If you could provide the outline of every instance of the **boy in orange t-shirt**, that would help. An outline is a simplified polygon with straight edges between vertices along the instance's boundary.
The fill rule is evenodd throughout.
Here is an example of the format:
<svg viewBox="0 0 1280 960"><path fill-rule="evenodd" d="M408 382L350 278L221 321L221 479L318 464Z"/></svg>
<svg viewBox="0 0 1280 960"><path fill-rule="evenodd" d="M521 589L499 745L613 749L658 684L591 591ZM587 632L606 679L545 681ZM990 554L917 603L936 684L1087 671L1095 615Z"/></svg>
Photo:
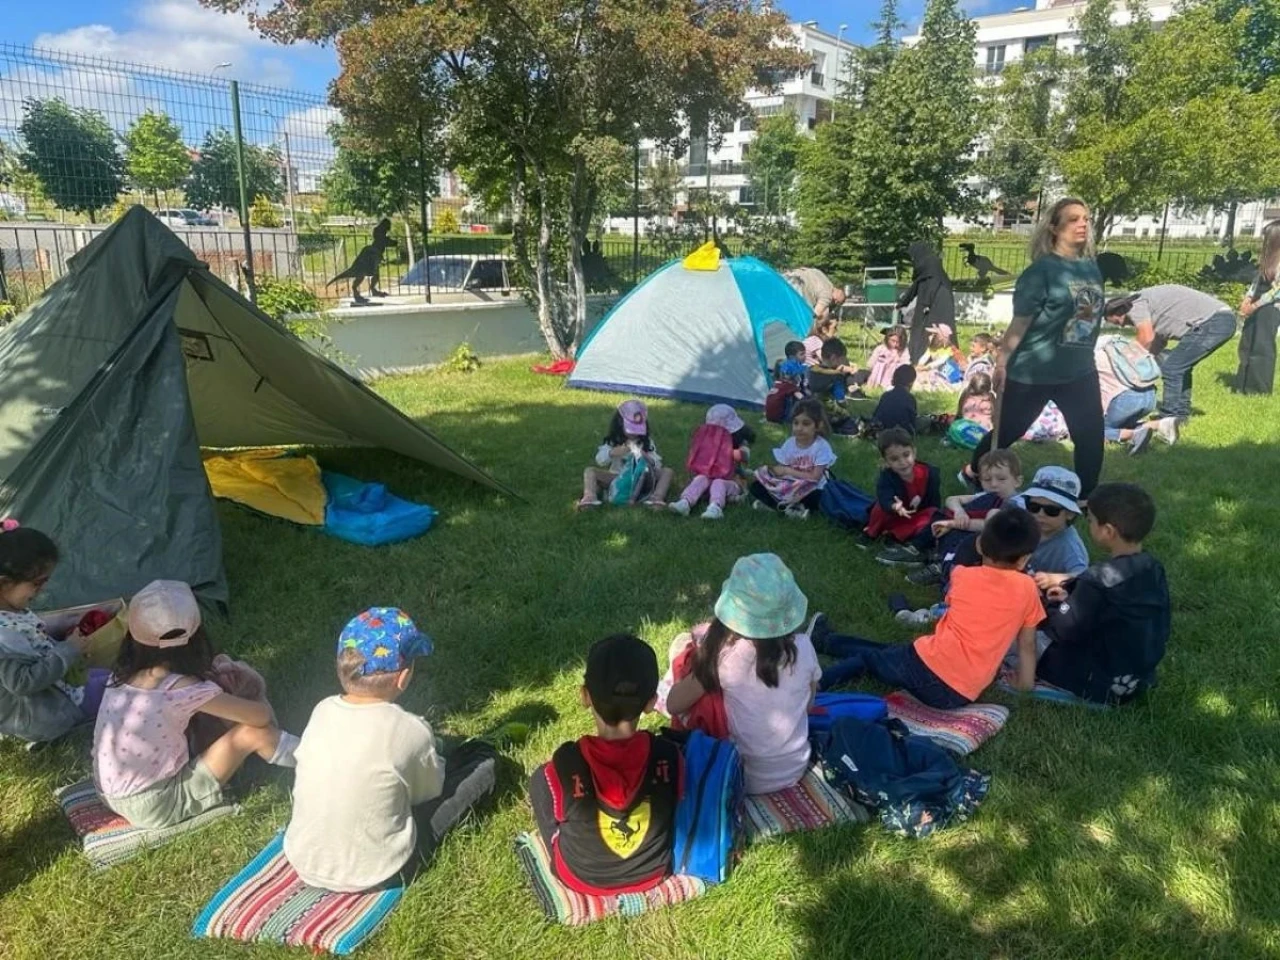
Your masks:
<svg viewBox="0 0 1280 960"><path fill-rule="evenodd" d="M821 654L843 658L824 672L819 689L825 689L864 673L905 690L930 707L949 709L972 703L994 679L1015 635L1019 661L1015 685L1024 691L1033 688L1036 663L1036 627L1046 616L1035 581L1023 571L1041 536L1035 520L1026 510L1010 506L989 516L977 544L984 561L981 567L958 567L953 573L948 597L949 609L936 625L934 633L917 638L912 644L884 645L866 639L832 633L824 615L818 614L809 633L816 649Z"/></svg>

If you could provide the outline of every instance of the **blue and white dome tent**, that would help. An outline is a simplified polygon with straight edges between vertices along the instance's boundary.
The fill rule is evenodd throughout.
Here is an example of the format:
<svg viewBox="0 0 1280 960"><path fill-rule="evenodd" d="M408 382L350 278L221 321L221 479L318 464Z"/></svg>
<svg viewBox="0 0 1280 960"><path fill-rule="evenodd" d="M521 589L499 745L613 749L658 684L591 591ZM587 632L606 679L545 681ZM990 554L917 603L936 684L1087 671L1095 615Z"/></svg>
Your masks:
<svg viewBox="0 0 1280 960"><path fill-rule="evenodd" d="M762 407L771 383L771 365L783 357L786 342L805 338L811 325L812 308L785 278L768 265L750 256L720 260L704 247L688 258L669 262L644 280L609 312L578 350L575 369L567 381L571 387L678 399L695 402Z"/></svg>

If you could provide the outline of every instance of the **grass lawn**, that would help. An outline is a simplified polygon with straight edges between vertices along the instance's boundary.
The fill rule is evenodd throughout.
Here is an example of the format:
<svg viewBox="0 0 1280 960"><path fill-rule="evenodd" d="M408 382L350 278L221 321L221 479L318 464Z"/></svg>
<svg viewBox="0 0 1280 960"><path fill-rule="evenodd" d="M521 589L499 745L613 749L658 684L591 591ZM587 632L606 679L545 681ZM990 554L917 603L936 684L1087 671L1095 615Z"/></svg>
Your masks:
<svg viewBox="0 0 1280 960"><path fill-rule="evenodd" d="M1015 701L1007 729L971 759L994 774L992 793L973 821L923 842L892 838L874 825L795 837L750 849L730 882L697 902L638 918L572 930L543 923L512 853L512 837L532 822L521 792L509 792L493 812L456 833L361 956L369 958L909 958L1280 957L1280 728L1277 713L1280 503L1265 478L1280 476L1280 399L1232 397L1219 378L1235 364L1231 346L1198 371L1197 406L1205 410L1174 449L1158 445L1141 459L1110 452L1104 477L1140 481L1154 492L1161 512L1149 547L1167 566L1175 604L1174 635L1157 690L1135 706L1108 713ZM428 375L382 382L383 394L526 495L519 504L387 454L350 452L325 455L325 463L440 507L440 525L418 541L378 550L362 549L225 505L221 509L234 618L214 628L219 644L263 670L284 725L300 732L315 701L334 692L333 646L342 623L369 604L400 604L438 639L404 703L452 733L481 734L514 717L534 723L533 734L512 755L527 770L591 725L575 697L587 644L611 631L635 630L664 655L671 636L704 617L736 556L774 550L792 566L814 609L826 610L837 626L886 639L907 640L882 599L904 582L816 517L803 525L738 508L717 525L634 509L573 513L579 482L618 397L565 390L558 380L528 374L528 360L488 364L473 376ZM232 958L302 956L284 950L187 939L196 911L287 821L290 777L251 761L241 792L243 814L102 874L90 873L51 797L52 789L89 769L83 741L29 754L8 741L0 746L0 951L5 958ZM680 462L702 407L657 401L650 412L655 436L671 462ZM838 474L868 486L877 465L870 446L840 438ZM962 456L928 441L922 455L953 475ZM1062 448L1022 446L1028 468L1069 456Z"/></svg>

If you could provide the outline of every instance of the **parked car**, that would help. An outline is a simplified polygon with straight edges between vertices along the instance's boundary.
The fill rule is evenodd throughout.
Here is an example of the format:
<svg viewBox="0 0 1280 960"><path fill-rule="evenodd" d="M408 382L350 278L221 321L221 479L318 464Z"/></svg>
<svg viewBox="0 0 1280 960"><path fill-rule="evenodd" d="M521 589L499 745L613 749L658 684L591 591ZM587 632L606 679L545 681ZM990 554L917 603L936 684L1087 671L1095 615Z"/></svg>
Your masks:
<svg viewBox="0 0 1280 960"><path fill-rule="evenodd" d="M512 288L513 260L508 256L496 256L436 255L429 258L431 291L447 294L469 294L479 299L490 299L486 294L509 294ZM399 281L399 287L424 287L427 275L426 260L419 260Z"/></svg>
<svg viewBox="0 0 1280 960"><path fill-rule="evenodd" d="M195 210L187 208L179 209L161 209L154 212L158 219L167 226L176 227L217 226L217 221Z"/></svg>

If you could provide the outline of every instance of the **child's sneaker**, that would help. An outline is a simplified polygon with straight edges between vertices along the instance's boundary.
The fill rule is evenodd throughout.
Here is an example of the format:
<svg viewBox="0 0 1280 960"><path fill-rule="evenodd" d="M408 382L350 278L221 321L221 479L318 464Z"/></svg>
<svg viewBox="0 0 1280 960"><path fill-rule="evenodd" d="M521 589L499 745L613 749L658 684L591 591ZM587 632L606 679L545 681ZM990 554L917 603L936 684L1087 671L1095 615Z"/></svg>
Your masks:
<svg viewBox="0 0 1280 960"><path fill-rule="evenodd" d="M878 542L877 538L871 537L864 530L858 532L855 538L855 545L860 549L867 550L876 545Z"/></svg>
<svg viewBox="0 0 1280 960"><path fill-rule="evenodd" d="M914 610L904 610L900 611L895 615L895 619L900 623L911 626L926 626L934 622L929 609L925 608Z"/></svg>
<svg viewBox="0 0 1280 960"><path fill-rule="evenodd" d="M939 585L943 580L943 573L941 563L931 562L907 573L906 580L914 585L925 587Z"/></svg>
<svg viewBox="0 0 1280 960"><path fill-rule="evenodd" d="M786 508L783 512L787 518L797 520L803 520L807 519L809 512L808 508L801 505L797 504Z"/></svg>
<svg viewBox="0 0 1280 960"><path fill-rule="evenodd" d="M776 509L770 507L761 500L753 498L752 501L752 509L757 510L771 512L776 512Z"/></svg>
<svg viewBox="0 0 1280 960"><path fill-rule="evenodd" d="M1171 445L1177 442L1179 438L1179 419L1171 416L1165 417L1156 422L1155 427L1156 434L1166 443Z"/></svg>
<svg viewBox="0 0 1280 960"><path fill-rule="evenodd" d="M982 492L980 481L969 472L968 466L964 466L956 475L959 482L971 492L977 494Z"/></svg>
<svg viewBox="0 0 1280 960"><path fill-rule="evenodd" d="M1130 441L1128 452L1129 456L1136 456L1144 451L1152 438L1153 432L1150 426L1143 424L1134 429Z"/></svg>
<svg viewBox="0 0 1280 960"><path fill-rule="evenodd" d="M717 504L711 503L705 510L701 516L702 520L718 520L723 518L723 508Z"/></svg>
<svg viewBox="0 0 1280 960"><path fill-rule="evenodd" d="M667 508L671 511L685 517L689 516L691 511L691 505L685 500L679 499L667 505Z"/></svg>
<svg viewBox="0 0 1280 960"><path fill-rule="evenodd" d="M879 553L876 558L877 562L888 565L917 565L925 563L926 559L922 553L910 544L896 544L888 547Z"/></svg>
<svg viewBox="0 0 1280 960"><path fill-rule="evenodd" d="M601 506L601 501L598 499L584 497L577 502L576 507L579 511L595 508Z"/></svg>

